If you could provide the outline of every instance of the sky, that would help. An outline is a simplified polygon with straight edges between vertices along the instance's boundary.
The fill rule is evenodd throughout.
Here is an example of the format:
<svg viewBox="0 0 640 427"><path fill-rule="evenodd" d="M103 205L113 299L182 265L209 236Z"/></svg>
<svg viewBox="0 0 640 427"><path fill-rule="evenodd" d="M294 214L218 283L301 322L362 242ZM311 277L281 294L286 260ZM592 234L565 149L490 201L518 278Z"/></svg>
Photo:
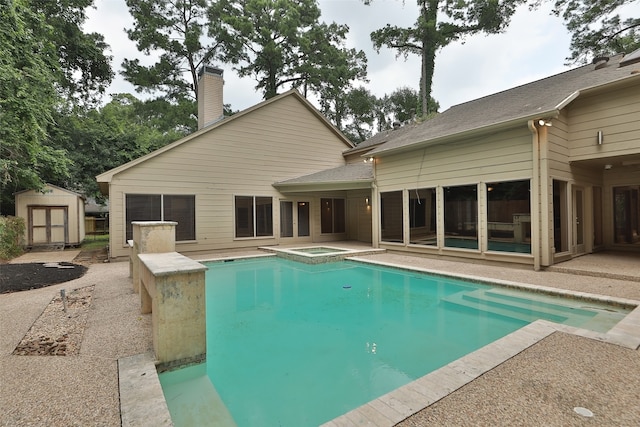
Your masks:
<svg viewBox="0 0 640 427"><path fill-rule="evenodd" d="M549 7L532 12L525 6L518 9L505 33L494 35L474 35L461 42L454 42L439 51L436 58L432 95L440 104L440 112L455 105L559 73L575 66L565 66L569 52L570 37L561 19L550 14ZM420 74L420 58L415 54L406 60L402 57L396 58L395 51L384 48L377 54L370 39L370 33L388 24L403 27L413 26L419 14L415 0L374 0L368 7L360 0L318 0L322 12L321 21L348 25L350 29L346 42L347 47L365 51L367 57L368 83L361 84L379 98L405 86L418 90ZM139 58L143 64L150 65L155 61L153 57L145 57L126 36L125 29L134 25L124 0L95 0L95 9L88 11L88 19L84 26L85 31L102 33L110 47L116 76L107 93L135 93L135 88L123 79L120 73L122 60ZM238 78L231 65L211 64L224 69L224 102L236 110L242 110L262 101L262 94L255 91L256 82L250 78Z"/></svg>

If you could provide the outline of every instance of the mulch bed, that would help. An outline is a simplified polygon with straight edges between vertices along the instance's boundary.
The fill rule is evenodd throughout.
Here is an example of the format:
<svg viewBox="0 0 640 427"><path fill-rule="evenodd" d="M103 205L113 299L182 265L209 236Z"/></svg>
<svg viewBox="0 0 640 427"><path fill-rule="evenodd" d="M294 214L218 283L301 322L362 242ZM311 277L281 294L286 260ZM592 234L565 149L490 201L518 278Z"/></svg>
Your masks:
<svg viewBox="0 0 640 427"><path fill-rule="evenodd" d="M0 265L0 293L4 293L28 290L40 288L76 279L83 276L86 272L88 268L86 266L71 263L61 262L58 267L45 267L46 264L40 263L14 264L6 264Z"/></svg>

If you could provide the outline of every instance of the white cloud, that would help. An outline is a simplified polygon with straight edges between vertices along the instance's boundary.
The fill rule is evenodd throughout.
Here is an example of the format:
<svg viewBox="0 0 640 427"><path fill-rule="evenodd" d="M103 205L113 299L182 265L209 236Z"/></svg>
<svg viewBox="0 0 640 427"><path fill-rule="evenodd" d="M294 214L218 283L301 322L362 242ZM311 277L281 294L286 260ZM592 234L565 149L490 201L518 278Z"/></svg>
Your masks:
<svg viewBox="0 0 640 427"><path fill-rule="evenodd" d="M521 7L513 18L508 31L503 34L487 36L479 35L471 37L463 44L459 42L453 43L441 50L436 58L436 66L433 85L433 95L440 103L441 109L554 74L565 70L564 59L569 53L569 37L560 19L550 16L548 9L530 12L526 7ZM374 51L369 33L388 24L408 27L416 21L418 12L414 3L409 0L374 0L368 7L358 0L319 0L323 21L349 25L350 31L346 46L364 50L367 55L369 82L366 86L375 96L381 96L403 86L418 88L420 73L420 58L411 55L406 62L403 57L397 58L392 50L382 48L379 54ZM125 92L134 92L134 87L125 81L119 74L123 59L139 58L143 63L151 63L153 59L144 57L127 37L124 28L130 28L134 23L123 0L96 0L96 10L90 10L85 30L103 34L114 58L113 67L118 74L109 90L110 93ZM225 103L230 103L233 109L244 109L262 100L261 94L255 92L256 82L249 78L239 79L230 66L223 65L225 80Z"/></svg>

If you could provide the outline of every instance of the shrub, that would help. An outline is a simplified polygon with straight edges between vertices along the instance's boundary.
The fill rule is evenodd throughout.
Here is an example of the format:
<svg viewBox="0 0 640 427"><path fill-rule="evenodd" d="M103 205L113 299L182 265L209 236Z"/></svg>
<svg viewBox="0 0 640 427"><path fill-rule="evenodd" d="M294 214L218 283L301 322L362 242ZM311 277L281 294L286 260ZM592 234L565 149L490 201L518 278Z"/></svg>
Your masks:
<svg viewBox="0 0 640 427"><path fill-rule="evenodd" d="M23 218L8 216L9 217L0 216L0 259L6 260L11 259L20 255L23 253L25 225L25 222Z"/></svg>

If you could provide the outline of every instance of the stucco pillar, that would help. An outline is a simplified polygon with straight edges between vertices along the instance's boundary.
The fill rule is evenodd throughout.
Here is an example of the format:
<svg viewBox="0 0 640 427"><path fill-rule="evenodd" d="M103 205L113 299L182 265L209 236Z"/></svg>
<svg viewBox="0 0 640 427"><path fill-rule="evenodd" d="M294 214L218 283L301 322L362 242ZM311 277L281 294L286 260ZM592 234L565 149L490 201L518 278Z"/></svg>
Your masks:
<svg viewBox="0 0 640 427"><path fill-rule="evenodd" d="M178 222L164 221L142 221L138 222L132 222L133 234L133 245L131 253L131 273L134 293L138 293L140 288L140 262L138 258L138 254L153 253L160 253L175 252L175 228Z"/></svg>
<svg viewBox="0 0 640 427"><path fill-rule="evenodd" d="M205 273L207 267L176 252L155 254L139 254L141 286L140 291L143 301L141 313L152 313L152 330L154 350L157 362L165 364L183 361L203 360L206 353L206 318Z"/></svg>

